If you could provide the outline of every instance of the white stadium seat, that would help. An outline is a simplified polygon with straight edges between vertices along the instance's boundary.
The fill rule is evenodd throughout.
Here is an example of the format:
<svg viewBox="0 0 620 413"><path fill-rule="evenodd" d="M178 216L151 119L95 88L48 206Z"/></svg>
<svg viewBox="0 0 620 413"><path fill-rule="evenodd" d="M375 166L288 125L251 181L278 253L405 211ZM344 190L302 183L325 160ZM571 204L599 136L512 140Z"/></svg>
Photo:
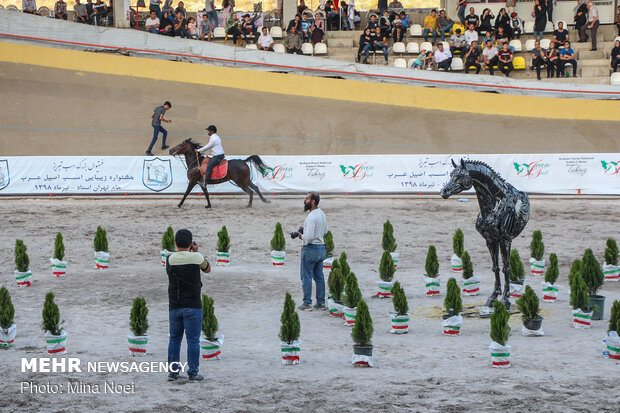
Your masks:
<svg viewBox="0 0 620 413"><path fill-rule="evenodd" d="M408 59L407 63L407 67L410 68L411 68L413 64L416 59L417 58L411 58L409 59Z"/></svg>
<svg viewBox="0 0 620 413"><path fill-rule="evenodd" d="M394 67L399 68L406 68L407 66L407 61L403 58L396 58L394 62Z"/></svg>
<svg viewBox="0 0 620 413"><path fill-rule="evenodd" d="M311 43L303 43L301 47L302 53L302 54L307 55L312 55L313 53L313 47Z"/></svg>
<svg viewBox="0 0 620 413"><path fill-rule="evenodd" d="M404 43L402 42L395 42L392 49L394 54L402 54L406 53L406 48Z"/></svg>
<svg viewBox="0 0 620 413"><path fill-rule="evenodd" d="M215 27L213 31L213 37L216 39L222 39L226 37L226 33L224 28L222 27Z"/></svg>
<svg viewBox="0 0 620 413"><path fill-rule="evenodd" d="M317 55L327 55L327 45L324 43L316 43L314 47L314 54Z"/></svg>
<svg viewBox="0 0 620 413"><path fill-rule="evenodd" d="M19 10L16 6L12 5L8 5L6 8L7 11L19 12Z"/></svg>
<svg viewBox="0 0 620 413"><path fill-rule="evenodd" d="M450 50L450 46L448 42L446 41L442 41L444 42L440 42L443 44L444 50Z"/></svg>
<svg viewBox="0 0 620 413"><path fill-rule="evenodd" d="M526 41L525 50L529 52L530 51L534 49L535 45L535 40L533 39L529 39Z"/></svg>
<svg viewBox="0 0 620 413"><path fill-rule="evenodd" d="M270 28L270 33L273 39L282 39L283 37L283 35L282 28L278 26L274 26Z"/></svg>
<svg viewBox="0 0 620 413"><path fill-rule="evenodd" d="M530 34L534 32L534 21L525 21L524 24L524 33L526 33Z"/></svg>
<svg viewBox="0 0 620 413"><path fill-rule="evenodd" d="M540 44L540 46L544 49L548 49L550 45L550 39L541 39Z"/></svg>
<svg viewBox="0 0 620 413"><path fill-rule="evenodd" d="M509 46L511 46L513 47L515 52L522 52L523 50L522 44L520 40L515 39L510 41Z"/></svg>
<svg viewBox="0 0 620 413"><path fill-rule="evenodd" d="M610 79L610 83L613 85L620 85L620 72L614 72L613 74L612 72Z"/></svg>
<svg viewBox="0 0 620 413"><path fill-rule="evenodd" d="M451 64L451 70L455 71L459 71L464 70L464 66L463 61L460 57L454 57Z"/></svg>
<svg viewBox="0 0 620 413"><path fill-rule="evenodd" d="M418 24L413 24L410 29L410 35L415 37L416 36L420 37L423 33L422 26Z"/></svg>
<svg viewBox="0 0 620 413"><path fill-rule="evenodd" d="M414 42L408 42L406 46L406 52L409 54L418 54L420 50L419 47L418 43Z"/></svg>
<svg viewBox="0 0 620 413"><path fill-rule="evenodd" d="M428 42L422 42L420 45L420 50L424 50L428 52L428 51L432 51L433 49L432 43Z"/></svg>
<svg viewBox="0 0 620 413"><path fill-rule="evenodd" d="M279 53L285 53L286 51L286 50L283 44L274 44L273 46L274 52Z"/></svg>
<svg viewBox="0 0 620 413"><path fill-rule="evenodd" d="M245 48L247 49L251 49L256 50L258 49L256 44L247 44Z"/></svg>
<svg viewBox="0 0 620 413"><path fill-rule="evenodd" d="M554 30L554 26L552 22L547 21L546 28L545 26L544 32L547 33L552 33Z"/></svg>

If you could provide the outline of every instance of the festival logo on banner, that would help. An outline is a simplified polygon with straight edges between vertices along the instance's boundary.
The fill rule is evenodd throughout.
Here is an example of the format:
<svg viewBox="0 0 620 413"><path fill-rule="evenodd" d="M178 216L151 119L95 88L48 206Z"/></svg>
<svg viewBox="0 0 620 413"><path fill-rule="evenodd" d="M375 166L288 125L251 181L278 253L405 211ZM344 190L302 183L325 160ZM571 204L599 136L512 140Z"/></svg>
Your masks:
<svg viewBox="0 0 620 413"><path fill-rule="evenodd" d="M601 160L601 164L605 175L613 175L620 176L620 161L617 162L613 161L608 162L603 160ZM0 185L0 190L1 188L1 183Z"/></svg>
<svg viewBox="0 0 620 413"><path fill-rule="evenodd" d="M171 160L165 160L157 157L149 160L145 159L143 165L142 182L147 188L156 192L162 191L169 187L172 183L173 178L172 173Z"/></svg>
<svg viewBox="0 0 620 413"><path fill-rule="evenodd" d="M366 162L358 164L351 166L340 165L340 168L343 175L344 179L350 179L356 181L360 181L366 178L374 175L374 166L369 166Z"/></svg>
<svg viewBox="0 0 620 413"><path fill-rule="evenodd" d="M1 190L8 186L10 182L10 174L9 169L8 160L0 160L0 190Z"/></svg>
<svg viewBox="0 0 620 413"><path fill-rule="evenodd" d="M268 180L279 182L283 181L283 180L291 178L293 173L293 167L290 167L286 164L278 165L272 168L272 167L261 168L261 172L263 176L263 179Z"/></svg>
<svg viewBox="0 0 620 413"><path fill-rule="evenodd" d="M517 176L526 178L534 179L548 174L550 165L540 160L529 163L520 163L514 162L513 164L517 172Z"/></svg>

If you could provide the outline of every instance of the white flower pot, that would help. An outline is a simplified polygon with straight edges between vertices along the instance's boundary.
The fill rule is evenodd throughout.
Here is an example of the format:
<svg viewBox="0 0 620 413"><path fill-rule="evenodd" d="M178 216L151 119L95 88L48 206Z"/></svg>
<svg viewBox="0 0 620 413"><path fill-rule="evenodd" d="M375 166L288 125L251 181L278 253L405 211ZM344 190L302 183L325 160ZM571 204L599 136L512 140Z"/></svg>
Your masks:
<svg viewBox="0 0 620 413"><path fill-rule="evenodd" d="M510 352L511 346L507 345L503 346L496 342L492 342L489 347L491 355L492 367L497 368L510 368Z"/></svg>
<svg viewBox="0 0 620 413"><path fill-rule="evenodd" d="M59 277L64 277L66 274L67 261L62 261L54 258L50 258L50 260L52 267L52 272L54 276Z"/></svg>
<svg viewBox="0 0 620 413"><path fill-rule="evenodd" d="M169 251L165 249L160 251L161 262L164 267L165 267L167 258L173 253L173 251Z"/></svg>
<svg viewBox="0 0 620 413"><path fill-rule="evenodd" d="M351 308L344 306L343 309L343 313L344 325L347 326L352 327L355 325L356 313L357 308Z"/></svg>
<svg viewBox="0 0 620 413"><path fill-rule="evenodd" d="M16 325L12 324L7 330L0 328L0 348L9 348L14 347L14 342L16 335Z"/></svg>
<svg viewBox="0 0 620 413"><path fill-rule="evenodd" d="M28 270L25 272L21 272L15 269L14 273L17 284L20 287L30 287L32 284L32 274L30 270Z"/></svg>
<svg viewBox="0 0 620 413"><path fill-rule="evenodd" d="M410 314L400 315L393 313L391 316L391 323L392 327L390 332L393 334L407 334L409 325Z"/></svg>
<svg viewBox="0 0 620 413"><path fill-rule="evenodd" d="M462 316L459 314L448 318L442 321L443 333L445 335L455 336L460 334L460 330L462 325Z"/></svg>
<svg viewBox="0 0 620 413"><path fill-rule="evenodd" d="M140 336L136 336L132 334L128 334L128 341L130 354L133 356L146 356L146 347L148 343L149 336L147 335Z"/></svg>
<svg viewBox="0 0 620 413"><path fill-rule="evenodd" d="M281 343L282 365L296 365L300 363L300 349L301 341L297 340L290 344L282 342Z"/></svg>
<svg viewBox="0 0 620 413"><path fill-rule="evenodd" d="M465 296L477 296L479 293L480 281L481 280L477 277L472 276L472 277L463 281L462 288L462 294Z"/></svg>
<svg viewBox="0 0 620 413"><path fill-rule="evenodd" d="M509 283L509 293L510 297L514 297L517 298L521 297L524 293L526 287L522 284L516 283Z"/></svg>
<svg viewBox="0 0 620 413"><path fill-rule="evenodd" d="M392 293L391 291L393 287L394 283L395 282L389 282L379 281L378 284L378 289L379 287L378 293L375 295L380 298L390 298L392 297Z"/></svg>
<svg viewBox="0 0 620 413"><path fill-rule="evenodd" d="M344 305L339 303L336 303L332 298L328 298L327 303L328 310L330 316L339 318L343 318L343 313Z"/></svg>
<svg viewBox="0 0 620 413"><path fill-rule="evenodd" d="M394 264L394 268L396 268L398 267L398 263L399 253L397 252L390 252L390 254Z"/></svg>
<svg viewBox="0 0 620 413"><path fill-rule="evenodd" d="M323 268L326 269L331 269L332 267L333 262L335 259L336 258L332 256L332 257L327 258L324 260L323 261Z"/></svg>
<svg viewBox="0 0 620 413"><path fill-rule="evenodd" d="M216 251L217 260L216 262L216 266L229 266L230 264L230 255L231 251L229 250L227 251Z"/></svg>
<svg viewBox="0 0 620 413"><path fill-rule="evenodd" d="M45 337L47 344L47 350L48 354L55 355L61 355L66 353L66 343L67 333L62 329L60 335L53 335L50 331L46 331Z"/></svg>
<svg viewBox="0 0 620 413"><path fill-rule="evenodd" d="M548 302L552 303L557 301L558 294L559 290L559 285L557 285L549 283L543 281L542 283L543 299L544 302Z"/></svg>
<svg viewBox="0 0 620 413"><path fill-rule="evenodd" d="M99 269L107 269L109 265L109 262L110 254L106 252L102 251L95 251L94 253L96 268Z"/></svg>
<svg viewBox="0 0 620 413"><path fill-rule="evenodd" d="M277 251L273 250L272 249L271 254L272 265L277 266L283 266L284 264L286 253L285 251Z"/></svg>
<svg viewBox="0 0 620 413"><path fill-rule="evenodd" d="M201 337L200 341L201 353L202 359L207 360L216 360L220 359L221 352L221 348L223 344L224 340L224 336L215 334L215 341L208 340L204 337Z"/></svg>
<svg viewBox="0 0 620 413"><path fill-rule="evenodd" d="M451 258L451 264L452 272L455 274L462 274L463 269L462 260L462 259L455 254L453 254Z"/></svg>
<svg viewBox="0 0 620 413"><path fill-rule="evenodd" d="M603 271L605 279L605 281L620 281L620 266L610 265L609 265L605 263L603 265Z"/></svg>
<svg viewBox="0 0 620 413"><path fill-rule="evenodd" d="M574 328L579 329L589 329L591 326L591 321L593 312L585 312L580 309L572 310L573 320L573 324Z"/></svg>
<svg viewBox="0 0 620 413"><path fill-rule="evenodd" d="M543 259L539 261L533 258L530 258L529 263L530 261L531 269L531 274L534 275L544 275L545 267L545 259Z"/></svg>
<svg viewBox="0 0 620 413"><path fill-rule="evenodd" d="M425 277L425 283L426 295L429 296L438 296L440 293L440 280L438 277L436 278Z"/></svg>

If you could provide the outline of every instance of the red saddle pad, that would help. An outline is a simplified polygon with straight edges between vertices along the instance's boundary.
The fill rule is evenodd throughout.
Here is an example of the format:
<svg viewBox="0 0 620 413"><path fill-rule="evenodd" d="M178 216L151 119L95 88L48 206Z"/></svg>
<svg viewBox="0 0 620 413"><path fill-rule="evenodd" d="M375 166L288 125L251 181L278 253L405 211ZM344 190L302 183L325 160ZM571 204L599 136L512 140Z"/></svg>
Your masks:
<svg viewBox="0 0 620 413"><path fill-rule="evenodd" d="M220 163L213 168L211 175L210 180L215 180L224 178L227 174L228 162L225 158ZM200 171L202 176L204 177L209 159L209 157L205 157L201 165Z"/></svg>

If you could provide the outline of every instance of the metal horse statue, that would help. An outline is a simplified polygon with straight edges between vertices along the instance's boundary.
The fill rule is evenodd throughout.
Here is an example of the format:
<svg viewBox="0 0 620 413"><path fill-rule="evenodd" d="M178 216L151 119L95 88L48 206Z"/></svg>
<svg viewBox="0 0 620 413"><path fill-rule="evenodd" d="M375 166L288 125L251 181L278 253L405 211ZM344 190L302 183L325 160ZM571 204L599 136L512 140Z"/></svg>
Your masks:
<svg viewBox="0 0 620 413"><path fill-rule="evenodd" d="M493 271L496 279L493 292L486 302L486 306L492 306L493 303L502 292L499 269L499 253L501 252L503 264L504 284L502 299L507 308L510 308L509 295L509 285L510 269L509 265L511 245L512 240L520 234L529 220L530 208L528 195L524 192L518 190L504 180L488 165L479 161L465 161L461 158L459 166L452 159L452 164L455 168L450 175L450 180L441 191L441 196L445 199L453 195L469 189L473 186L476 193L480 209L476 224L476 229L485 239L492 258Z"/></svg>
<svg viewBox="0 0 620 413"><path fill-rule="evenodd" d="M258 188L250 179L251 174L247 162L252 162L262 173L267 167L258 155L252 155L244 160L240 159L233 159L228 161L228 168L226 176L220 179L214 180L209 180L207 184L220 184L228 181L232 181L249 195L249 202L247 207L251 207L254 193L255 191L263 202L268 203L271 201L265 199ZM184 155L187 168L187 176L189 181L185 194L178 205L179 209L183 204L190 191L198 184L202 189L208 203L205 207L210 209L211 205L207 188L203 181L200 170L200 166L205 156L195 153L196 149L201 147L200 143L192 142L190 137L168 151L172 156Z"/></svg>

